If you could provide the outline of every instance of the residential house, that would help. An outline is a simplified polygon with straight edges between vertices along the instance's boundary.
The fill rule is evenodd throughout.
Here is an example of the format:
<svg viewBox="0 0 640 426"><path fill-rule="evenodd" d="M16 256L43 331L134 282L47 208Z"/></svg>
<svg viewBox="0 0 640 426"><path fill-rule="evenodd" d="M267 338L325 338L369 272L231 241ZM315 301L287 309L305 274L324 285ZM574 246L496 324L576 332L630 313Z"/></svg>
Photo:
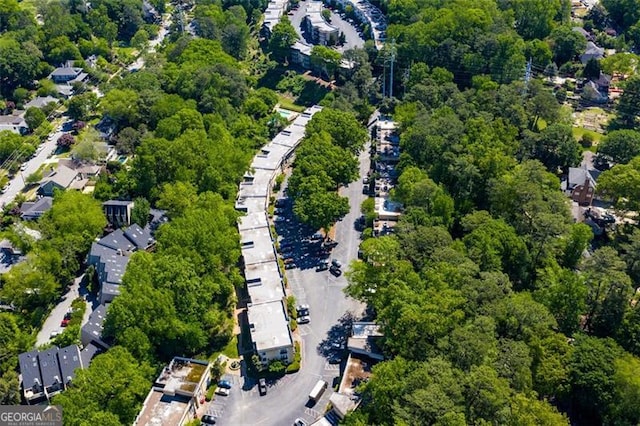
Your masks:
<svg viewBox="0 0 640 426"><path fill-rule="evenodd" d="M572 30L577 33L583 36L586 40L590 41L594 41L594 39L590 32L586 31L583 27L575 26L576 27L572 27Z"/></svg>
<svg viewBox="0 0 640 426"><path fill-rule="evenodd" d="M36 220L49 210L52 208L53 198L49 196L39 197L35 202L25 202L21 205L20 210L22 220Z"/></svg>
<svg viewBox="0 0 640 426"><path fill-rule="evenodd" d="M19 354L18 358L21 375L23 394L24 398L28 404L36 403L46 398L38 359L38 350L33 350L31 351Z"/></svg>
<svg viewBox="0 0 640 426"><path fill-rule="evenodd" d="M68 388L73 382L77 369L87 367L89 364L83 364L79 347L75 344L63 348L53 347L45 351L34 350L19 354L18 358L21 375L21 382L24 398L27 404L35 404L50 400L55 395Z"/></svg>
<svg viewBox="0 0 640 426"><path fill-rule="evenodd" d="M127 226L131 224L131 215L134 206L134 202L130 200L109 200L102 204L105 215L110 223L115 226Z"/></svg>
<svg viewBox="0 0 640 426"><path fill-rule="evenodd" d="M348 338L347 347L351 353L362 355L378 361L384 360L384 356L380 347L381 340L383 336L382 332L380 330L380 326L372 322L354 322L352 325L352 332L351 337Z"/></svg>
<svg viewBox="0 0 640 426"><path fill-rule="evenodd" d="M294 354L293 345L293 338L289 326L289 320L283 299L249 306L247 309L247 315L253 348L263 365L267 365L271 361L278 360L286 364L292 363Z"/></svg>
<svg viewBox="0 0 640 426"><path fill-rule="evenodd" d="M164 425L181 426L195 418L198 410L204 403L206 390L211 379L210 372L210 366L208 361L179 357L175 357L162 371L154 383L144 402L141 410L134 422L134 426L147 426Z"/></svg>
<svg viewBox="0 0 640 426"><path fill-rule="evenodd" d="M54 97L50 96L41 97L39 96L23 105L26 110L27 109L33 107L39 108L43 108L48 105L53 103L54 104L58 104L60 100Z"/></svg>
<svg viewBox="0 0 640 426"><path fill-rule="evenodd" d="M604 56L604 48L599 47L593 41L588 41L586 49L584 53L580 55L580 59L583 65L585 65L592 59L601 60Z"/></svg>
<svg viewBox="0 0 640 426"><path fill-rule="evenodd" d="M104 341L103 336L104 321L106 317L107 310L107 306L101 303L91 314L86 324L83 325L81 329L81 341L84 347L81 356L85 359L90 359L102 350L109 349L110 345ZM87 354L91 354L93 356L87 356Z"/></svg>
<svg viewBox="0 0 640 426"><path fill-rule="evenodd" d="M597 169L575 168L569 168L569 172L566 180L562 182L562 187L566 194L570 196L572 200L582 205L591 205L593 199L595 194L597 176L598 177L601 172Z"/></svg>
<svg viewBox="0 0 640 426"><path fill-rule="evenodd" d="M54 83L59 84L63 84L65 83L70 84L79 81L83 81L89 75L83 72L82 68L69 66L65 66L63 67L59 67L54 70L49 77Z"/></svg>
<svg viewBox="0 0 640 426"><path fill-rule="evenodd" d="M312 46L300 41L296 41L290 48L291 58L291 62L303 68L307 69L311 69L311 54Z"/></svg>
<svg viewBox="0 0 640 426"><path fill-rule="evenodd" d="M57 169L45 177L40 181L40 185L36 193L41 196L53 196L56 189L61 190L65 190L71 187L74 182L78 179L78 175L77 171L63 165L59 165Z"/></svg>
<svg viewBox="0 0 640 426"><path fill-rule="evenodd" d="M29 131L29 127L24 119L24 111L14 110L12 114L8 115L0 115L0 131L8 130L14 133L24 135Z"/></svg>
<svg viewBox="0 0 640 426"><path fill-rule="evenodd" d="M38 354L38 360L42 377L42 383L48 399L64 390L64 384L62 380L62 375L58 358L59 347L53 347Z"/></svg>

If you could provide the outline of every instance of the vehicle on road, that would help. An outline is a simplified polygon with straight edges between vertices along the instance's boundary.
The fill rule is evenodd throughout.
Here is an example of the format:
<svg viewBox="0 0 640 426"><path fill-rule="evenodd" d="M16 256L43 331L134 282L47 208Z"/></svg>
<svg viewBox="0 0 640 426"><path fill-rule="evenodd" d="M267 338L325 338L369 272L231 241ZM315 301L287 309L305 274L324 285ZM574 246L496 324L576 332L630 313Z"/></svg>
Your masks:
<svg viewBox="0 0 640 426"><path fill-rule="evenodd" d="M265 395L267 394L267 390L266 381L263 377L259 381L259 391L260 395Z"/></svg>
<svg viewBox="0 0 640 426"><path fill-rule="evenodd" d="M328 385L326 381L322 380L319 380L316 384L312 390L309 395L309 400L316 402L318 401L326 389Z"/></svg>
<svg viewBox="0 0 640 426"><path fill-rule="evenodd" d="M306 426L309 424L303 420L299 418L297 418L294 422L293 426Z"/></svg>
<svg viewBox="0 0 640 426"><path fill-rule="evenodd" d="M305 304L301 304L296 307L296 309L298 316L305 316L309 315L309 305Z"/></svg>
<svg viewBox="0 0 640 426"><path fill-rule="evenodd" d="M25 163L21 165L20 169L21 171L25 171L28 165Z"/></svg>
<svg viewBox="0 0 640 426"><path fill-rule="evenodd" d="M63 319L61 322L61 327L67 327L69 323L70 320L68 319Z"/></svg>
<svg viewBox="0 0 640 426"><path fill-rule="evenodd" d="M333 266L337 268L341 268L342 266L341 262L340 262L336 259L332 259L331 263L332 265Z"/></svg>
<svg viewBox="0 0 640 426"><path fill-rule="evenodd" d="M201 419L201 423L209 425L213 425L216 424L215 418L213 416L206 414L208 415L204 415Z"/></svg>
<svg viewBox="0 0 640 426"><path fill-rule="evenodd" d="M229 389L225 388L218 387L217 389L216 387L215 393L218 395L225 396L229 396L230 392Z"/></svg>
<svg viewBox="0 0 640 426"><path fill-rule="evenodd" d="M310 322L310 316L306 315L307 316L301 316L297 318L296 322L299 324L306 324Z"/></svg>
<svg viewBox="0 0 640 426"><path fill-rule="evenodd" d="M316 267L316 271L318 272L322 271L327 270L329 269L329 265L328 261L321 261Z"/></svg>
<svg viewBox="0 0 640 426"><path fill-rule="evenodd" d="M341 269L334 266L331 266L329 270L331 274L335 276L335 277L339 277L342 273Z"/></svg>
<svg viewBox="0 0 640 426"><path fill-rule="evenodd" d="M227 389L231 389L232 385L228 380L220 380L218 383L218 387Z"/></svg>

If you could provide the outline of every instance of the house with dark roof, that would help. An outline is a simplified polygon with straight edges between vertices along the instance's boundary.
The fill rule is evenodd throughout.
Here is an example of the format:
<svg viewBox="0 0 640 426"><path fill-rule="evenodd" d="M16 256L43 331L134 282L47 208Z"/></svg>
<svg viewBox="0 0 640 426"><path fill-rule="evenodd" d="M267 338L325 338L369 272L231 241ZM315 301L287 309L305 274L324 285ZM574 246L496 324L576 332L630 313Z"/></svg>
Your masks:
<svg viewBox="0 0 640 426"><path fill-rule="evenodd" d="M102 204L105 215L110 224L118 227L123 226L127 226L131 224L131 214L134 206L134 202L130 200L109 200Z"/></svg>
<svg viewBox="0 0 640 426"><path fill-rule="evenodd" d="M27 404L36 403L45 399L46 399L38 359L38 350L33 350L31 351L19 354L18 358L21 375L21 379L24 399L26 400Z"/></svg>
<svg viewBox="0 0 640 426"><path fill-rule="evenodd" d="M80 353L81 361L83 368L88 368L94 357L102 353L103 349L92 342L84 346L84 347Z"/></svg>
<svg viewBox="0 0 640 426"><path fill-rule="evenodd" d="M86 368L91 358L85 356L85 364L78 345L71 345L61 349L54 347L42 352L35 350L19 354L18 358L21 375L21 383L24 398L28 404L36 404L47 400L66 389L71 385L76 373L77 369ZM99 353L99 351L87 352L92 357Z"/></svg>
<svg viewBox="0 0 640 426"><path fill-rule="evenodd" d="M48 196L40 198L33 202L25 202L21 205L20 210L22 220L36 220L42 216L45 213L52 208L53 198Z"/></svg>
<svg viewBox="0 0 640 426"><path fill-rule="evenodd" d="M74 379L76 370L83 367L81 359L80 350L77 345L72 345L59 349L58 356L60 368L62 375L62 379L65 389L69 387Z"/></svg>
<svg viewBox="0 0 640 426"><path fill-rule="evenodd" d="M88 349L95 354L101 350L106 350L111 346L103 340L103 335L104 321L106 317L107 309L107 305L101 304L92 312L86 324L81 329L81 342L87 349L92 343L95 348Z"/></svg>
<svg viewBox="0 0 640 426"><path fill-rule="evenodd" d="M38 360L40 367L44 389L48 399L60 392L64 389L58 357L58 347L54 347L38 354Z"/></svg>
<svg viewBox="0 0 640 426"><path fill-rule="evenodd" d="M155 240L152 235L150 227L141 228L139 225L135 223L125 229L124 234L128 240L132 242L137 250L142 250L146 251L152 249L155 244Z"/></svg>
<svg viewBox="0 0 640 426"><path fill-rule="evenodd" d="M38 195L45 196L54 196L54 189L67 190L78 177L77 171L63 165L59 165L56 170L45 177L40 181L40 185L37 191Z"/></svg>
<svg viewBox="0 0 640 426"><path fill-rule="evenodd" d="M56 84L71 83L79 81L83 81L89 75L82 72L82 68L65 66L56 68L48 77Z"/></svg>

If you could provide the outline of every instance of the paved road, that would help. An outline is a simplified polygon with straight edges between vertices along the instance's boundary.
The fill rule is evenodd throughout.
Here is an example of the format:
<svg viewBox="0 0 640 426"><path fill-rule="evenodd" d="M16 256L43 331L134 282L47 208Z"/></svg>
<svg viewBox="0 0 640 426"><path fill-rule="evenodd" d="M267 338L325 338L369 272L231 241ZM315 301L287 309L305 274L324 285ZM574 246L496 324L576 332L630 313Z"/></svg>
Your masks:
<svg viewBox="0 0 640 426"><path fill-rule="evenodd" d="M269 384L267 395L260 396L255 382L245 377L234 377L235 384L231 396L210 409L211 413L218 416L217 425L255 425L272 426L291 425L297 417L310 423L323 413L332 392L331 387L339 381L341 364L333 364L327 359L337 352L330 344L346 341L349 322L362 316L364 305L344 295L343 290L347 283L344 275L336 278L327 271L316 272L314 266L318 260L309 256L301 249L303 245L298 242L293 256L299 268L287 271L289 285L299 303L307 303L310 307L311 323L297 326L302 339L303 361L299 372ZM341 190L341 195L349 198L351 210L336 226L335 240L339 242L331 256L346 265L356 258L360 240L354 224L360 213L360 206L365 197L362 193L362 180L358 180ZM314 233L291 221L278 224L278 233L288 239ZM330 387L316 405L308 405L307 395L320 378L328 382ZM365 176L369 168L369 150L367 146L360 155L360 175Z"/></svg>
<svg viewBox="0 0 640 426"><path fill-rule="evenodd" d="M42 328L37 336L36 346L39 346L48 343L52 332L58 330L62 330L60 324L63 319L65 314L70 309L72 301L82 295L87 300L87 291L86 286L81 286L82 281L84 278L84 273L82 275L76 278L65 295L63 295L61 301L50 313L48 317L45 321ZM91 302L87 301L87 307L83 318L82 325L86 323L92 310Z"/></svg>
<svg viewBox="0 0 640 426"><path fill-rule="evenodd" d="M2 194L0 194L0 205L3 206L12 202L15 198L25 187L25 179L31 174L37 171L53 153L56 147L56 143L58 139L64 133L59 126L53 134L39 146L43 147L38 151L35 157L27 161L25 170L19 172L10 180L8 189Z"/></svg>

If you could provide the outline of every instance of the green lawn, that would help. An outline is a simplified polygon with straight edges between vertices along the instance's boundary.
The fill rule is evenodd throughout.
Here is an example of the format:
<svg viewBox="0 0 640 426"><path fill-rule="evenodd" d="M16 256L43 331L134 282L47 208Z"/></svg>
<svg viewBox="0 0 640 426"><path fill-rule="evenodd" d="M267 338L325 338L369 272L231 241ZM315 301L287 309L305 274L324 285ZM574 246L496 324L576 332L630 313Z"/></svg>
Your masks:
<svg viewBox="0 0 640 426"><path fill-rule="evenodd" d="M603 135L594 131L583 128L577 127L573 127L572 130L574 138L579 141L581 140L583 135L585 134L589 134L593 137L594 145L597 145L600 141L602 139Z"/></svg>
<svg viewBox="0 0 640 426"><path fill-rule="evenodd" d="M304 112L305 108L304 106L298 105L288 98L282 95L278 95L278 101L280 105L283 109L285 109L298 112Z"/></svg>
<svg viewBox="0 0 640 426"><path fill-rule="evenodd" d="M222 353L227 356L227 357L236 359L239 358L238 345L238 343L237 336L234 336L229 342L222 350Z"/></svg>

